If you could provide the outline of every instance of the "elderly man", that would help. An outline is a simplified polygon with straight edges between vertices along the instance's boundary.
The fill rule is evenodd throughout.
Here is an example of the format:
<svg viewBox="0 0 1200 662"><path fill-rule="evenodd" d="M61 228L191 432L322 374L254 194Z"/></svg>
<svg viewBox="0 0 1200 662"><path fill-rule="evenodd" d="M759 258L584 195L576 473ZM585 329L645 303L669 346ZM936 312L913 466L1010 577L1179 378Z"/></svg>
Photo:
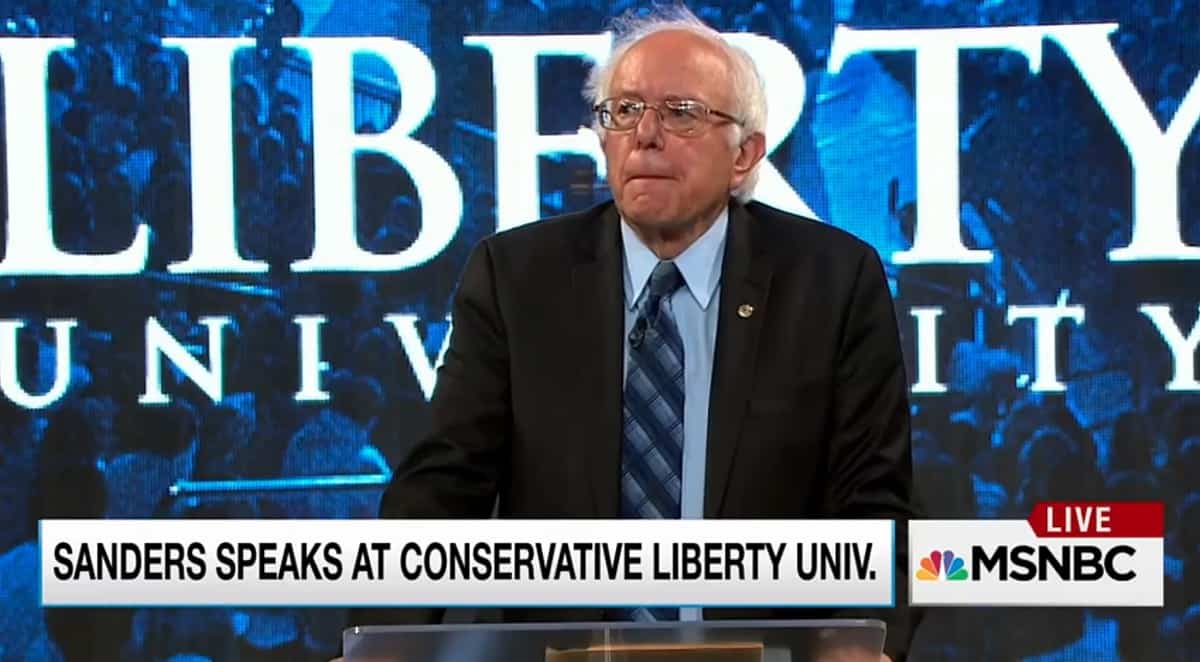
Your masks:
<svg viewBox="0 0 1200 662"><path fill-rule="evenodd" d="M891 298L879 258L868 245L842 231L747 200L765 150L765 95L753 61L683 9L627 24L608 63L595 71L589 83L614 201L589 210L525 226L481 241L467 263L455 301L453 332L432 402L432 431L397 469L381 504L382 517L487 518L494 512L509 518L908 518L914 515L907 386ZM903 607L877 613L889 622L887 653L898 660L907 650L915 618ZM506 610L506 620L597 620L617 616L596 609ZM703 619L835 616L835 612L704 609ZM701 614L639 610L635 618L695 618ZM395 619L375 613L375 623Z"/></svg>

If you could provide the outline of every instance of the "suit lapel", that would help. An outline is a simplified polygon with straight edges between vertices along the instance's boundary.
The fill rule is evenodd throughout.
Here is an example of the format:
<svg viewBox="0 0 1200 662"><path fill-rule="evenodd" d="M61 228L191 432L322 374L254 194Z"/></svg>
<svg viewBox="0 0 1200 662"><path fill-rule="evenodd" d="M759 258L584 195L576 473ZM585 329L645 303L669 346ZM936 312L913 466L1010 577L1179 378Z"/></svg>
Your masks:
<svg viewBox="0 0 1200 662"><path fill-rule="evenodd" d="M572 272L574 346L573 351L577 363L574 406L568 409L577 415L571 441L580 450L572 455L578 464L576 475L586 475L590 481L596 516L610 518L618 516L618 500L621 418L623 310L622 259L619 247L619 219L615 206L610 205L584 224L579 233Z"/></svg>
<svg viewBox="0 0 1200 662"><path fill-rule="evenodd" d="M722 510L750 391L762 324L767 314L765 310L773 266L765 253L765 242L757 237L759 230L753 219L741 204L730 203L729 225L723 269L709 413L704 514L708 518L718 517Z"/></svg>

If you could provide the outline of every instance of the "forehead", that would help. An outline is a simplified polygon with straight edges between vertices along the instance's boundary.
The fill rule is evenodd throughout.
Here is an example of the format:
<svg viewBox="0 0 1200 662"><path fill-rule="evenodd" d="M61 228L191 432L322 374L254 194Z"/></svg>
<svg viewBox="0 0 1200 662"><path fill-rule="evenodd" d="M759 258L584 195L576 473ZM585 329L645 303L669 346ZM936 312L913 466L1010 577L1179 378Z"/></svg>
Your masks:
<svg viewBox="0 0 1200 662"><path fill-rule="evenodd" d="M614 68L609 91L614 96L628 94L654 99L668 96L693 97L715 103L727 103L732 95L732 72L728 54L723 48L702 36L683 30L669 30L647 36L630 47L623 55Z"/></svg>

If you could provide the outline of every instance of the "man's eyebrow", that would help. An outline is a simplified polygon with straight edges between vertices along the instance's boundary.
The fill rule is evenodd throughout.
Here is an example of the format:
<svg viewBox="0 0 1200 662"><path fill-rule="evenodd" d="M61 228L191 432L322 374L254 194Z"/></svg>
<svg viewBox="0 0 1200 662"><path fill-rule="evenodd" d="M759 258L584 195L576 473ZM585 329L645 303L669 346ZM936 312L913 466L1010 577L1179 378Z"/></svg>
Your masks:
<svg viewBox="0 0 1200 662"><path fill-rule="evenodd" d="M660 99L669 100L683 101L681 100L696 101L702 103L706 103L699 95L695 94L677 93L673 91L662 95ZM636 91L625 88L610 90L610 98L628 97L646 101L646 96Z"/></svg>

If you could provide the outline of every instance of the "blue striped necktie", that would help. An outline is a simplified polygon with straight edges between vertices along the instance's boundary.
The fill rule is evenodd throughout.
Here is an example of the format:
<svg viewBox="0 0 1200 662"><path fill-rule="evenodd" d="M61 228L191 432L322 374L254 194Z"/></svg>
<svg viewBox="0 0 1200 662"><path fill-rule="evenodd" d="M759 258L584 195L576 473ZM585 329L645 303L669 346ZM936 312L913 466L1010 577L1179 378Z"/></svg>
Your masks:
<svg viewBox="0 0 1200 662"><path fill-rule="evenodd" d="M625 518L658 518L679 519L681 515L681 487L684 434L684 350L681 336L666 300L683 285L682 276L673 262L659 262L651 274L642 306L629 339L630 349L623 401L623 438L621 458L621 515ZM637 608L627 615L636 620L678 620L678 609Z"/></svg>

